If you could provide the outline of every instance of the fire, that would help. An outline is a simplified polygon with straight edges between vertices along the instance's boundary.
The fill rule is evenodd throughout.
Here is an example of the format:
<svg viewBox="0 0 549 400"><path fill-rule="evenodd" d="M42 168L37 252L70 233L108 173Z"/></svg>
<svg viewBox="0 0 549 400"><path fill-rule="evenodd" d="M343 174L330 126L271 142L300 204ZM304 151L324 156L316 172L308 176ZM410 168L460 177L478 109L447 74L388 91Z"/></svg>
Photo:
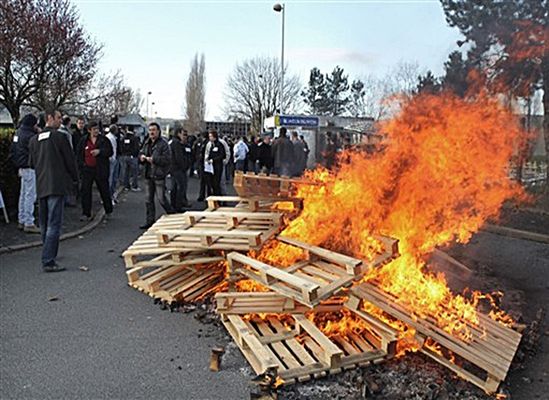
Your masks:
<svg viewBox="0 0 549 400"><path fill-rule="evenodd" d="M365 278L390 294L418 317L432 316L439 327L467 341L471 334L468 325L478 325L477 305L485 296L474 292L469 296L452 294L442 274L434 275L425 271L422 258L438 246L454 242L466 243L488 218L497 216L503 201L523 195L520 187L509 179L509 162L523 133L514 117L496 101L483 94L464 100L450 94L417 96L403 103L397 116L381 125L380 130L385 136L386 148L373 155L347 151L341 155L339 168L334 172L319 168L309 173L307 178L322 185L298 185L297 196L303 199L304 207L299 217L291 221L283 235L368 260L379 248L373 234L385 234L399 239L401 257L379 269L370 271ZM300 257L284 247L273 244L261 251L260 258L276 261L280 265L289 265ZM489 315L508 324L511 320L498 310Z"/></svg>

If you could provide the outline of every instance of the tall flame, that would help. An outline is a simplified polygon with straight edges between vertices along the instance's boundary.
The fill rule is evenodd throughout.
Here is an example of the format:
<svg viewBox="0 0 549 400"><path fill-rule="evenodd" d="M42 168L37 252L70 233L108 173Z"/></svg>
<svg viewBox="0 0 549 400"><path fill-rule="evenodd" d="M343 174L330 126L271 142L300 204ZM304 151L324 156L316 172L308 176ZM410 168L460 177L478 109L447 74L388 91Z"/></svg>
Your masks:
<svg viewBox="0 0 549 400"><path fill-rule="evenodd" d="M299 217L291 222L282 234L364 259L370 259L378 247L373 234L386 234L399 239L401 257L381 268L370 272L365 279L374 282L419 316L434 316L437 324L444 329L465 339L470 336L466 324L478 324L476 308L482 295L476 293L468 297L452 294L443 276L427 273L421 260L437 246L453 242L466 243L488 218L496 216L505 200L523 195L520 187L509 179L509 163L522 133L515 118L496 101L483 94L464 100L446 92L441 95L420 95L403 102L398 115L380 126L386 148L372 155L347 150L340 158L340 164L336 172L319 168L309 173L307 178L322 183L322 186L298 185L297 196L303 198L304 208ZM261 253L265 259L295 259L296 255L271 245Z"/></svg>

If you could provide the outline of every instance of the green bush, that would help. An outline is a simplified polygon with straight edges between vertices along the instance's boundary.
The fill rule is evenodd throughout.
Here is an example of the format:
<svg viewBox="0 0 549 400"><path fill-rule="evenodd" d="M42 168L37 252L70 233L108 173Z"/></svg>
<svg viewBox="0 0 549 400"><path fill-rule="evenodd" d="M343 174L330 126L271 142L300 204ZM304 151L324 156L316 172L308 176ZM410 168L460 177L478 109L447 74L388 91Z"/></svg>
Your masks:
<svg viewBox="0 0 549 400"><path fill-rule="evenodd" d="M16 168L9 158L9 152L12 137L15 131L13 128L0 128L0 186L6 206L10 213L15 212L17 208L20 186L20 181L18 177Z"/></svg>

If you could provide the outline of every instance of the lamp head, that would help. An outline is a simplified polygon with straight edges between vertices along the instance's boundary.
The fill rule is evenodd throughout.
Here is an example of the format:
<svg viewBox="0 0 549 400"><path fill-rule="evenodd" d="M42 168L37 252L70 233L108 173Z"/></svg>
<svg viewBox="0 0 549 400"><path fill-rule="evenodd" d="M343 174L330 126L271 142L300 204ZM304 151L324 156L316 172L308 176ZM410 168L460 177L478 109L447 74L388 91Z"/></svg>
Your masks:
<svg viewBox="0 0 549 400"><path fill-rule="evenodd" d="M277 3L273 6L273 10L276 12L281 12L283 10L283 6L279 3Z"/></svg>

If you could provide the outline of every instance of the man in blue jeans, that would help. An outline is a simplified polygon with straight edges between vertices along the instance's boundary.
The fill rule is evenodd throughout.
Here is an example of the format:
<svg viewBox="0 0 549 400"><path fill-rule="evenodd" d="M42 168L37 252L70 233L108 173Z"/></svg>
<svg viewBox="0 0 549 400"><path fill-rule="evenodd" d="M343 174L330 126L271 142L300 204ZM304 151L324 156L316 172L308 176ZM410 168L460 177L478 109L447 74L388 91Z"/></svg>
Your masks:
<svg viewBox="0 0 549 400"><path fill-rule="evenodd" d="M36 176L37 196L40 202L40 226L43 245L42 254L42 267L45 272L53 272L62 271L66 269L56 263L63 216L64 200L65 196L71 193L74 182L78 181L78 176L75 158L70 144L64 134L58 131L61 121L61 113L56 110L47 110L45 114L46 120L46 127L42 132L31 138L29 145L29 166L35 170Z"/></svg>

